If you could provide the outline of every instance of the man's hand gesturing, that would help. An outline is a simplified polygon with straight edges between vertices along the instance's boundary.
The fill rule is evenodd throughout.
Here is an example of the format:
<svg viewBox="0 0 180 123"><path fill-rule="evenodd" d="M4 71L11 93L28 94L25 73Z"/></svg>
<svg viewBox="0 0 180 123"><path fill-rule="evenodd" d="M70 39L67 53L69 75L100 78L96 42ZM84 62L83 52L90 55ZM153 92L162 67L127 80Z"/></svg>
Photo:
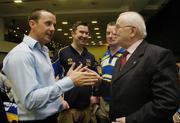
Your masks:
<svg viewBox="0 0 180 123"><path fill-rule="evenodd" d="M87 66L83 67L82 68L82 64L80 65L75 69L74 70L75 64L74 62L73 64L69 70L67 74L67 76L69 76L71 78L75 85L76 86L92 85L96 84L101 78L97 73L87 68Z"/></svg>

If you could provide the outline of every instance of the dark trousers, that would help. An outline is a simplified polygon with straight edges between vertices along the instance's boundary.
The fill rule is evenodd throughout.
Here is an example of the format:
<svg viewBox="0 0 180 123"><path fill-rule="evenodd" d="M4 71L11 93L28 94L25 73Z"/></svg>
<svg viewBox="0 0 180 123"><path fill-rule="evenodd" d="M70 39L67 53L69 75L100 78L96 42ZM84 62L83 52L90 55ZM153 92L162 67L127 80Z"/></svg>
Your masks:
<svg viewBox="0 0 180 123"><path fill-rule="evenodd" d="M19 121L19 123L58 123L57 120L58 114L53 114L55 115L50 116L45 119L41 120L34 120L28 121L30 120L26 121Z"/></svg>

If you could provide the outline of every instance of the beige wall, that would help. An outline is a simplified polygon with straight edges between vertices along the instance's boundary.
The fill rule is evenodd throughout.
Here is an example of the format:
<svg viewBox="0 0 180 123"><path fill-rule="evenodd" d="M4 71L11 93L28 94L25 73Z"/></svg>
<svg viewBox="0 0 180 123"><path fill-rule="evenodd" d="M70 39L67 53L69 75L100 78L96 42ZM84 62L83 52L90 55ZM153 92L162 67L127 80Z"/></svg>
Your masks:
<svg viewBox="0 0 180 123"><path fill-rule="evenodd" d="M0 41L0 52L9 52L11 49L17 45L17 43L10 42L6 41Z"/></svg>
<svg viewBox="0 0 180 123"><path fill-rule="evenodd" d="M1 63L7 53L14 47L18 44L16 43L4 41L0 41L0 61Z"/></svg>
<svg viewBox="0 0 180 123"><path fill-rule="evenodd" d="M90 52L94 55L95 55L96 60L98 61L100 57L101 59L102 57L106 51L107 49L107 45L103 45L101 46L91 46L87 47Z"/></svg>

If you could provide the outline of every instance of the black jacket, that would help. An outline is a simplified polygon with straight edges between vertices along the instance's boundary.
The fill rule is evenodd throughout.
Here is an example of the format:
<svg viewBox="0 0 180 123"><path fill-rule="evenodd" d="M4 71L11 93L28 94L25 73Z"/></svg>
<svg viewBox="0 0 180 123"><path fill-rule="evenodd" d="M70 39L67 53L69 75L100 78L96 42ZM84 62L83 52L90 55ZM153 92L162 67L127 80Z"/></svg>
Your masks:
<svg viewBox="0 0 180 123"><path fill-rule="evenodd" d="M147 42L143 41L137 48L127 62L121 71L119 69L119 60L117 60L113 75L112 82L111 92L110 114L110 118L112 122L117 118L122 117L126 117L126 123L173 123L172 117L178 107L177 102L178 98L177 85L177 75L174 57L170 51L166 49L153 45L147 43Z"/></svg>

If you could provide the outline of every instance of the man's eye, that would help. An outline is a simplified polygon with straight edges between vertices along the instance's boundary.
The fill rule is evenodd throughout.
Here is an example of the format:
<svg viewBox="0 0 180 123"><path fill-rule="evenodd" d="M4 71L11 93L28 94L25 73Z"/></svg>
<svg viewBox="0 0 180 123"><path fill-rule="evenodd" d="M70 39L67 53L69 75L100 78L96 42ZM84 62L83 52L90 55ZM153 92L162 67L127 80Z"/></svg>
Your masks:
<svg viewBox="0 0 180 123"><path fill-rule="evenodd" d="M48 26L52 25L51 24L51 22L46 22L45 24Z"/></svg>
<svg viewBox="0 0 180 123"><path fill-rule="evenodd" d="M106 32L106 35L109 35L110 33L111 32Z"/></svg>

